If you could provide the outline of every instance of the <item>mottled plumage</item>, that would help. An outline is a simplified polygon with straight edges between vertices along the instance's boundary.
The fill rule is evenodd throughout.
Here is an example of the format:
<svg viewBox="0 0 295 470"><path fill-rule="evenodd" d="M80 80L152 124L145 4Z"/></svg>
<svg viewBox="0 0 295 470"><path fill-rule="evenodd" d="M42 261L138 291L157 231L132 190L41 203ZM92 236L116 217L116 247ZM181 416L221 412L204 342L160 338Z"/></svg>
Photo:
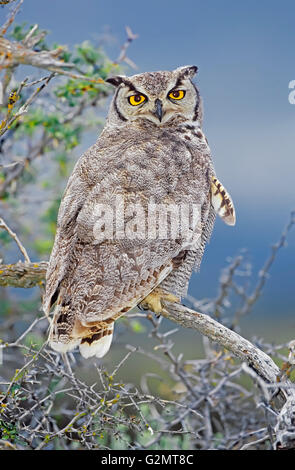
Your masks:
<svg viewBox="0 0 295 470"><path fill-rule="evenodd" d="M192 271L199 268L206 242L209 238L214 224L216 210L223 217L225 205L232 204L226 193L212 192L212 184L219 184L215 176L208 144L201 129L202 119L202 106L198 90L191 80L197 69L193 65L171 71L146 73L129 77L119 76L108 79L116 88L105 127L96 143L79 159L68 182L60 207L55 241L47 271L46 292L44 299L44 311L49 314L51 306L56 303L49 339L53 348L59 351L67 351L78 345L84 358L94 355L101 358L108 350L111 343L114 321L139 303L157 310L152 305L161 305L160 296L154 304L149 295L154 290L154 296L172 294L181 298L186 292ZM131 212L125 221L129 236L111 239L104 235L98 239L95 234L98 206L102 204L120 212L122 208L118 207L118 199L125 208L137 203L143 210L137 217L137 226L144 225L151 201L156 204L169 205L194 204L200 207L201 217L198 224L188 226L191 232L199 232L199 237L190 243L182 236L150 239L146 237L134 238L135 227ZM224 203L220 201L220 195L225 197Z"/></svg>

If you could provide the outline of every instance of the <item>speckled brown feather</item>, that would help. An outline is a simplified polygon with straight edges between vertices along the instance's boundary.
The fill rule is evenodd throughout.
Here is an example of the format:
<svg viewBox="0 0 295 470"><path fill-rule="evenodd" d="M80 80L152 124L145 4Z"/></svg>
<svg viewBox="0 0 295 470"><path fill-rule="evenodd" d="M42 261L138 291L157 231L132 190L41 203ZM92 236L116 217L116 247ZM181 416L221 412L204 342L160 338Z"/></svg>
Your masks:
<svg viewBox="0 0 295 470"><path fill-rule="evenodd" d="M234 206L231 197L220 181L214 176L211 182L211 198L212 204L217 214L223 219L225 223L232 226L235 225L236 219Z"/></svg>

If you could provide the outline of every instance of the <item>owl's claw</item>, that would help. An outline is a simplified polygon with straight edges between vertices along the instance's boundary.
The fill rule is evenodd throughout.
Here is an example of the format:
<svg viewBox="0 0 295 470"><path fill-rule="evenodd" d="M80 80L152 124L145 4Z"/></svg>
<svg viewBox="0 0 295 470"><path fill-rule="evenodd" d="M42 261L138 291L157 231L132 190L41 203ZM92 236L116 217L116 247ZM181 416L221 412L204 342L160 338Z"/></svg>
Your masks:
<svg viewBox="0 0 295 470"><path fill-rule="evenodd" d="M160 288L156 288L149 294L144 298L140 304L140 307L144 309L145 310L150 310L154 312L157 316L160 315L163 310L164 310L163 301L167 301L171 302L178 303L180 302L180 298L170 293L165 292Z"/></svg>

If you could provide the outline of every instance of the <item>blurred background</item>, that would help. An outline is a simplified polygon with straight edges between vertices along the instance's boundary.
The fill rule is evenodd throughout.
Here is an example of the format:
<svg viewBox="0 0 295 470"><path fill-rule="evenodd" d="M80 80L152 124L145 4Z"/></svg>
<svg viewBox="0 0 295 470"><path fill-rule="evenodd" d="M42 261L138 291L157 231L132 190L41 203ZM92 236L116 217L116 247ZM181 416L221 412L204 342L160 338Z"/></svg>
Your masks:
<svg viewBox="0 0 295 470"><path fill-rule="evenodd" d="M87 39L96 44L102 44L109 57L115 61L126 38L125 27L129 26L138 36L128 50L128 55L138 68L123 67L127 74L156 70L172 69L181 65L194 64L200 69L195 80L205 103L204 130L211 148L217 175L233 197L237 214L237 225L232 229L217 219L212 239L205 252L200 272L192 276L189 293L197 299L212 298L218 296L218 283L223 269L236 255L243 254L247 270L252 270L247 287L251 291L258 279L260 270L270 253L272 244L277 241L295 206L294 187L295 161L294 157L295 107L288 102L289 82L295 79L294 56L294 25L295 3L290 0L284 0L280 5L272 0L237 2L233 0L217 1L184 0L180 2L150 0L146 3L133 0L103 2L96 0L70 0L43 2L32 0L25 2L16 19L17 23L36 24L49 31L46 41L50 44L67 45L71 48ZM287 246L281 249L271 269L263 294L253 307L252 312L240 323L244 335L260 334L271 340L288 340L295 337L294 294L295 269L294 265L295 241L294 231L289 234ZM72 165L82 152L94 142L101 128L97 127L83 135L82 141L72 151ZM31 290L9 289L10 295L29 298L36 294ZM95 112L103 123L109 99L105 99L104 107ZM18 260L19 254L11 247L9 263ZM39 208L33 204L27 207L33 220ZM42 257L42 249L39 253L28 247L33 259ZM60 192L65 187L67 174L59 184ZM1 7L1 24L8 13ZM38 217L34 222L34 230L38 231ZM43 258L47 260L48 254L44 249Z"/></svg>
<svg viewBox="0 0 295 470"><path fill-rule="evenodd" d="M237 221L235 228L227 226L217 219L211 241L206 248L200 272L192 275L186 304L209 315L236 331L270 356L281 369L280 376L294 378L287 343L295 338L295 221L294 160L295 105L289 102L289 83L295 80L294 41L294 0L273 1L196 0L139 2L134 0L50 0L0 0L0 400L1 404L0 447L9 443L14 448L64 448L241 449L253 444L262 449L275 448L271 429L280 429L276 417L280 409L265 393L266 387L256 387L255 368L247 368L229 351L194 331L134 309L116 322L114 341L109 353L102 359L83 359L77 351L63 356L47 347L48 322L40 308L45 269L33 288L6 287L3 281L12 264L25 259L1 219L17 234L37 271L42 260L47 261L53 244L60 200L73 167L83 151L95 142L102 129L114 88L103 81L112 74L174 69L182 65L196 64L199 70L195 80L204 102L204 130L209 142L217 175L232 196L236 207ZM14 20L3 25L17 4L21 7ZM40 67L23 64L37 59L44 64ZM20 111L31 100L26 113ZM49 67L54 61L55 75Z"/></svg>

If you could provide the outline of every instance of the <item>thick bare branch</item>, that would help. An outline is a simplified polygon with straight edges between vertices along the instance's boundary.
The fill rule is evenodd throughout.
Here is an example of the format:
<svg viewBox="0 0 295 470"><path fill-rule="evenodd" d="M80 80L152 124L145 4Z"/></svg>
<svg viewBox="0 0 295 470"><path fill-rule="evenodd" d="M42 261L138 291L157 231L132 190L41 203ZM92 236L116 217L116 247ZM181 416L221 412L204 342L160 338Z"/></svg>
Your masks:
<svg viewBox="0 0 295 470"><path fill-rule="evenodd" d="M100 78L91 78L84 75L78 74L73 71L64 70L65 68L73 70L76 66L72 63L67 63L57 58L66 50L62 46L52 51L45 51L37 52L26 47L20 43L7 40L6 38L0 37L0 70L14 67L20 64L29 65L43 69L75 79L82 79L94 83L104 83L104 80Z"/></svg>
<svg viewBox="0 0 295 470"><path fill-rule="evenodd" d="M46 69L53 67L74 68L76 65L69 63L65 63L57 58L64 52L64 48L60 47L51 51L45 51L37 52L26 47L22 43L11 41L3 37L0 37L0 51L2 58L0 68L5 68L20 64L24 64Z"/></svg>
<svg viewBox="0 0 295 470"><path fill-rule="evenodd" d="M162 313L166 318L181 325L182 327L194 329L233 353L237 357L248 364L265 382L276 385L280 375L280 370L270 357L261 350L253 345L252 343L207 315L197 312L179 304L166 302L166 310ZM45 278L47 263L43 261L40 263L20 263L9 265L0 265L0 286L6 286L23 287L28 288L40 284ZM289 381L285 378L284 385Z"/></svg>
<svg viewBox="0 0 295 470"><path fill-rule="evenodd" d="M2 265L0 263L0 286L5 287L9 286L14 287L27 288L31 288L40 284L45 278L47 266L47 262L43 261L38 263L21 263L21 262L14 264Z"/></svg>
<svg viewBox="0 0 295 470"><path fill-rule="evenodd" d="M277 384L276 383L279 376L280 370L270 357L247 340L235 332L229 329L207 315L197 312L179 304L166 302L166 310L162 313L166 318L175 322L186 328L191 328L198 331L231 352L237 357L248 364L262 379L269 383ZM295 396L295 388L294 390L294 398Z"/></svg>

